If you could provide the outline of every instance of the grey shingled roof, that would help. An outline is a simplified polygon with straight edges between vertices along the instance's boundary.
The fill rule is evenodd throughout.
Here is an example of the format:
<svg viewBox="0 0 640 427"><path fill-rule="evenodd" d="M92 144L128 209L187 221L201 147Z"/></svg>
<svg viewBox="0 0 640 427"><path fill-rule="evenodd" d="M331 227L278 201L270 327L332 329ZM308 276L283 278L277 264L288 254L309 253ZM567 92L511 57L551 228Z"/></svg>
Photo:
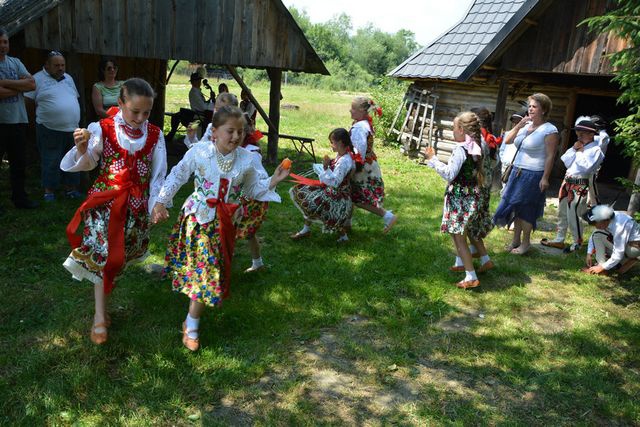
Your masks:
<svg viewBox="0 0 640 427"><path fill-rule="evenodd" d="M30 22L40 17L64 0L0 0L0 27L4 28L8 31L9 35L13 35Z"/></svg>
<svg viewBox="0 0 640 427"><path fill-rule="evenodd" d="M475 0L462 20L429 45L414 54L387 75L399 78L430 78L458 80L467 80L471 73L479 67L478 59L485 60L513 29L531 10L539 0Z"/></svg>

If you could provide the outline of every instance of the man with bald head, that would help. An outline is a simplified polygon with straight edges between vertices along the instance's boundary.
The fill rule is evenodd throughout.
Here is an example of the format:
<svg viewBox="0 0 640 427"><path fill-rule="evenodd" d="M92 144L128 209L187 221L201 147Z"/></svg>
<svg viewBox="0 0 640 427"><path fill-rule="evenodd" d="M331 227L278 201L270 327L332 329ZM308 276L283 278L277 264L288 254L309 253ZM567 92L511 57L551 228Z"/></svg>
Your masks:
<svg viewBox="0 0 640 427"><path fill-rule="evenodd" d="M61 172L59 165L66 152L74 145L73 132L79 125L80 116L79 95L72 77L66 73L66 62L64 57L59 51L51 51L48 55L43 69L35 74L36 87L34 91L24 94L36 103L36 131L37 143L41 159L42 185L44 189L44 202L53 202L56 197L55 193L62 180L67 198L79 198L83 196L78 190L80 178L79 173Z"/></svg>
<svg viewBox="0 0 640 427"><path fill-rule="evenodd" d="M26 148L26 130L28 122L28 118L24 102L23 93L35 89L35 82L33 78L19 59L8 55L10 46L8 32L0 27L0 160L6 152L10 167L10 178L12 194L11 199L17 208L31 209L37 207L38 203L29 199L25 190ZM0 205L0 215L3 209Z"/></svg>

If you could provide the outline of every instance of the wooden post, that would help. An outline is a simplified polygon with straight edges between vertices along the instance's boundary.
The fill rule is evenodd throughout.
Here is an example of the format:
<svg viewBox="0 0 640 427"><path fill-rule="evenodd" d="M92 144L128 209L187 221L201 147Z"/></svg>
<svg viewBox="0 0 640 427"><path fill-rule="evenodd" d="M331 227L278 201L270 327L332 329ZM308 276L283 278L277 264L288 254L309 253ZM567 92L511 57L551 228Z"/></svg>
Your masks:
<svg viewBox="0 0 640 427"><path fill-rule="evenodd" d="M269 116L270 121L267 154L267 162L270 164L276 164L278 160L278 148L279 132L280 110L281 89L282 77L282 70L275 68L267 68L268 75L271 81L270 86Z"/></svg>
<svg viewBox="0 0 640 427"><path fill-rule="evenodd" d="M493 129L493 133L496 135L500 135L503 129L505 129L506 123L506 101L508 93L509 84L507 79L501 79L500 81L498 93L495 110L494 120L492 125Z"/></svg>
<svg viewBox="0 0 640 427"><path fill-rule="evenodd" d="M246 91L251 101L258 111L258 112L270 128L275 127L269 118L269 117L252 93L248 86L246 85L234 66L227 65L227 69L234 78L241 88Z"/></svg>
<svg viewBox="0 0 640 427"><path fill-rule="evenodd" d="M571 131L576 110L577 94L576 90L571 90L569 94L569 98L566 109L565 113L564 122L564 128L562 134L559 150L560 153L563 153L567 150L572 132Z"/></svg>

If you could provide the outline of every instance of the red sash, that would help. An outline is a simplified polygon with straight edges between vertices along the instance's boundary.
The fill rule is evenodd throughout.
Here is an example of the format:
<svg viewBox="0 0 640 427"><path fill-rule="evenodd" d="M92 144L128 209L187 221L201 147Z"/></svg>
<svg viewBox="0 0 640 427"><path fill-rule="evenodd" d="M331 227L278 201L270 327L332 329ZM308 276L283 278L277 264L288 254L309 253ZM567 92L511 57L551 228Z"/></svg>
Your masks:
<svg viewBox="0 0 640 427"><path fill-rule="evenodd" d="M109 247L107 260L103 270L104 291L107 295L113 290L115 278L125 264L124 235L125 224L129 195L140 198L143 191L140 186L132 183L129 176L129 168L124 168L116 175L113 181L116 185L114 189L93 193L80 205L66 229L67 237L72 249L80 246L82 242L82 237L75 234L82 218L81 213L87 210L104 204L113 200L110 210L110 215L108 227L108 237Z"/></svg>
<svg viewBox="0 0 640 427"><path fill-rule="evenodd" d="M290 173L289 176L292 180L294 182L298 184L306 185L311 186L316 186L325 187L326 185L320 181L301 176L296 174Z"/></svg>
<svg viewBox="0 0 640 427"><path fill-rule="evenodd" d="M219 233L221 241L221 250L224 263L223 274L225 286L222 295L222 299L226 299L230 293L232 262L235 244L236 229L232 221L232 217L239 205L225 202L225 198L229 187L229 180L221 177L219 187L218 198L210 198L206 200L208 206L212 208L216 208L219 222Z"/></svg>

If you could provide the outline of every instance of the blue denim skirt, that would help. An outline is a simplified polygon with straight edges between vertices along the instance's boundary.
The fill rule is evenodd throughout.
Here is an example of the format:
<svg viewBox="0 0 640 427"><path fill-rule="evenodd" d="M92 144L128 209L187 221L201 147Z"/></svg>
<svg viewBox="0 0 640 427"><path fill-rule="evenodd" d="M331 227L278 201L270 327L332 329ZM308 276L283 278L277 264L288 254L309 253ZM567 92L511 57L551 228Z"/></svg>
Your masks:
<svg viewBox="0 0 640 427"><path fill-rule="evenodd" d="M532 171L514 167L511 172L501 200L493 218L493 222L498 226L503 226L511 224L517 218L532 224L534 229L536 229L536 222L543 216L545 204L545 193L540 191L539 183L543 175L543 171Z"/></svg>

